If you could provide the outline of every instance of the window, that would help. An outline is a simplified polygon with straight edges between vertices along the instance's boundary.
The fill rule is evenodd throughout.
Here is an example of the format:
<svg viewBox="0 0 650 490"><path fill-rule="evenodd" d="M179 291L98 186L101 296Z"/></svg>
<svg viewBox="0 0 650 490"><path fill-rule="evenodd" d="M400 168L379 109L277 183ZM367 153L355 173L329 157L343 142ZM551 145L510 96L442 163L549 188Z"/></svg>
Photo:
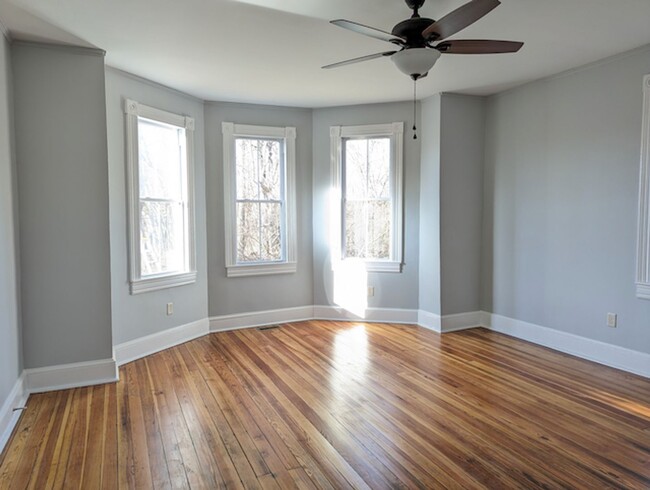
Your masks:
<svg viewBox="0 0 650 490"><path fill-rule="evenodd" d="M355 261L364 263L368 272L400 272L402 264L402 193L403 123L398 123L362 126L330 127L333 186L337 193L335 214L333 264L339 261Z"/></svg>
<svg viewBox="0 0 650 490"><path fill-rule="evenodd" d="M644 76L644 99L640 179L639 196L638 239L637 252L638 250L636 279L637 291L637 297L645 299L650 299L650 75Z"/></svg>
<svg viewBox="0 0 650 490"><path fill-rule="evenodd" d="M194 237L193 180L193 139L194 119L174 114L143 105L131 100L125 100L127 132L127 149L129 204L129 248L130 290L134 294L192 283L196 280Z"/></svg>
<svg viewBox="0 0 650 490"><path fill-rule="evenodd" d="M225 122L222 125L224 148L224 190L226 270L229 277L287 273L296 272L296 222L295 199L295 146L296 130L292 127L270 127L243 125Z"/></svg>

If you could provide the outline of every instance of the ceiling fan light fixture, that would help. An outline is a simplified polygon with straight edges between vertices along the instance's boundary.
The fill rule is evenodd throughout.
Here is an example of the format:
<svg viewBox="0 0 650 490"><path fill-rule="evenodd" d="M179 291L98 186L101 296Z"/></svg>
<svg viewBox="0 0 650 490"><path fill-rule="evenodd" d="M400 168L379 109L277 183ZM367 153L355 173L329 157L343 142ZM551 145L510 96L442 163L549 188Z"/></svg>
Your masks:
<svg viewBox="0 0 650 490"><path fill-rule="evenodd" d="M405 49L398 52L391 56L391 59L400 71L414 79L424 76L435 64L441 55L439 51L435 49L421 47L423 48L415 48Z"/></svg>

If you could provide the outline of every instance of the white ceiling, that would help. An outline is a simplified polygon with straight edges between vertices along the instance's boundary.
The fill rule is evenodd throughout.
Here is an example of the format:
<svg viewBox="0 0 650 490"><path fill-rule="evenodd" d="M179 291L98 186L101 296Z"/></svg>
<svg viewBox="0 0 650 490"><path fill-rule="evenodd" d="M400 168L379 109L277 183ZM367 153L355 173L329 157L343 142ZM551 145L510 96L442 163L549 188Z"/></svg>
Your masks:
<svg viewBox="0 0 650 490"><path fill-rule="evenodd" d="M393 25L409 16L411 12L401 0L0 0L0 18L16 39L39 40L98 47L106 50L107 64L205 99L311 107L357 104L408 99L412 94L412 83L385 58L331 70L320 70L321 65L391 49L392 45L340 29L327 23L329 19L344 18L390 31ZM444 55L427 78L418 83L418 99L443 91L485 95L650 43L650 0L502 0L502 5L473 25L453 37L519 40L526 44L518 54L474 56ZM427 0L420 15L438 19L467 0Z"/></svg>

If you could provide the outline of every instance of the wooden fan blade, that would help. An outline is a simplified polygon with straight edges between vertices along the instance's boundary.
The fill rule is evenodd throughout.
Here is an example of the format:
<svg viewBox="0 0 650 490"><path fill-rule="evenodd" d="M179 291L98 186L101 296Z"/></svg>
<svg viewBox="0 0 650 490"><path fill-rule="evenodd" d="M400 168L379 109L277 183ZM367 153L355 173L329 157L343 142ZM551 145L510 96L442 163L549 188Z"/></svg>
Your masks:
<svg viewBox="0 0 650 490"><path fill-rule="evenodd" d="M422 36L426 39L442 40L456 33L472 24L500 5L500 0L473 0L468 3L458 8L432 24L422 32Z"/></svg>
<svg viewBox="0 0 650 490"><path fill-rule="evenodd" d="M328 69L335 68L346 65L365 61L375 59L377 58L390 56L396 53L398 51L388 51L386 52L382 52L355 58L335 63L323 66L322 69Z"/></svg>
<svg viewBox="0 0 650 490"><path fill-rule="evenodd" d="M491 40L450 40L438 44L435 48L443 53L454 54L487 54L510 53L514 53L520 50L524 43L522 42Z"/></svg>
<svg viewBox="0 0 650 490"><path fill-rule="evenodd" d="M402 44L406 40L400 36L396 36L388 32L344 19L339 19L330 21L331 24L341 27L366 36L389 42L395 42Z"/></svg>

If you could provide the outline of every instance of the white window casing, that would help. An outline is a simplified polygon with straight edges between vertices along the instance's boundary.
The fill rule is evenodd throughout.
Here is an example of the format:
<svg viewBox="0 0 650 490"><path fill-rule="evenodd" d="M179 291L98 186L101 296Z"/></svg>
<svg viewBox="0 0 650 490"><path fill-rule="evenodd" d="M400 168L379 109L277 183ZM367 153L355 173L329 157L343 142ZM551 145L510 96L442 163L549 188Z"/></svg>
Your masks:
<svg viewBox="0 0 650 490"><path fill-rule="evenodd" d="M227 277L237 277L295 273L297 269L297 225L296 196L296 127L276 127L236 124L232 122L222 122L223 141L224 209L225 262ZM284 157L281 163L282 187L281 227L282 259L277 261L237 262L236 171L236 155L235 146L237 138L245 138L260 139L269 138L281 141Z"/></svg>
<svg viewBox="0 0 650 490"><path fill-rule="evenodd" d="M330 131L330 144L332 189L330 217L330 241L332 269L334 269L346 263L357 263L362 264L367 272L391 272L398 273L402 271L403 261L403 144L404 122L394 122L394 123L353 126L331 126ZM392 209L390 255L389 259L367 259L345 258L343 252L344 248L343 187L343 149L344 141L349 138L372 138L374 137L389 138L391 143L391 195Z"/></svg>
<svg viewBox="0 0 650 490"><path fill-rule="evenodd" d="M126 120L126 150L127 172L129 279L131 295L194 283L197 277L196 266L195 233L194 170L194 149L193 145L194 119L141 104L133 100L126 99L124 105ZM185 181L183 209L184 234L183 239L183 270L167 273L143 275L141 267L141 242L139 162L139 117L183 129L186 138L185 145Z"/></svg>
<svg viewBox="0 0 650 490"><path fill-rule="evenodd" d="M650 299L650 75L645 75L643 83L644 98L643 109L642 140L640 164L639 203L638 226L636 283L637 298Z"/></svg>

